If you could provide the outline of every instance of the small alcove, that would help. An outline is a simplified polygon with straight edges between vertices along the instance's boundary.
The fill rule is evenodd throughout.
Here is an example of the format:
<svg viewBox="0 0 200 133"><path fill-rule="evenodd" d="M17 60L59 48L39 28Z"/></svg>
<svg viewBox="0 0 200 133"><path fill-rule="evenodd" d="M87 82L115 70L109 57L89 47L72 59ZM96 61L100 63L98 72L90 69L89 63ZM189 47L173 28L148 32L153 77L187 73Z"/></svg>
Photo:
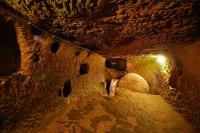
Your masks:
<svg viewBox="0 0 200 133"><path fill-rule="evenodd" d="M89 64L88 63L84 63L80 65L80 70L79 71L80 75L83 75L88 73L89 71Z"/></svg>
<svg viewBox="0 0 200 133"><path fill-rule="evenodd" d="M58 50L60 46L60 43L58 41L54 41L52 45L51 46L51 51L55 54Z"/></svg>
<svg viewBox="0 0 200 133"><path fill-rule="evenodd" d="M71 84L70 80L69 80L65 82L63 90L63 95L64 97L68 97L70 94L72 90Z"/></svg>

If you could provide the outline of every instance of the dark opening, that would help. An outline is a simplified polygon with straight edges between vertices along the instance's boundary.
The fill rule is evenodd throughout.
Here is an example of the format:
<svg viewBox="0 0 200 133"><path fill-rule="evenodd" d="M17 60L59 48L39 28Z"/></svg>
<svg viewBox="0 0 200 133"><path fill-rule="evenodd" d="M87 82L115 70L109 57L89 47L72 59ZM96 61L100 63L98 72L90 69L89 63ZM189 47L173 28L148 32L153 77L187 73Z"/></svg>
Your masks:
<svg viewBox="0 0 200 133"><path fill-rule="evenodd" d="M198 18L200 18L200 11L199 10L200 4L199 0L193 0L193 5L192 3L193 9L192 7L193 11L192 9L193 15L194 15ZM200 34L200 21L196 22L193 23L194 28L192 29L190 33L193 37L197 37L198 38Z"/></svg>
<svg viewBox="0 0 200 133"><path fill-rule="evenodd" d="M108 96L110 94L109 91L111 81L110 80L106 80L106 89Z"/></svg>
<svg viewBox="0 0 200 133"><path fill-rule="evenodd" d="M31 33L34 35L41 35L43 32L37 28L33 26L31 28Z"/></svg>
<svg viewBox="0 0 200 133"><path fill-rule="evenodd" d="M1 16L0 17L0 43L1 41L0 48L0 76L4 76L9 75L13 73L18 71L19 67L20 67L21 57L20 49L19 49L16 37L16 33L15 28L13 24L9 22L5 22L7 21Z"/></svg>
<svg viewBox="0 0 200 133"><path fill-rule="evenodd" d="M2 127L5 120L4 119L0 117L0 129Z"/></svg>
<svg viewBox="0 0 200 133"><path fill-rule="evenodd" d="M89 65L86 63L82 64L81 64L79 72L81 76L82 75L87 74L89 71Z"/></svg>
<svg viewBox="0 0 200 133"><path fill-rule="evenodd" d="M58 50L60 46L60 43L57 41L55 41L51 46L51 51L54 53L56 53Z"/></svg>
<svg viewBox="0 0 200 133"><path fill-rule="evenodd" d="M127 62L126 59L120 58L107 58L105 62L105 66L108 68L112 69L116 69L118 71L126 71L126 66Z"/></svg>
<svg viewBox="0 0 200 133"><path fill-rule="evenodd" d="M65 82L63 91L63 95L64 97L68 97L70 94L72 90L71 86L71 82L69 80Z"/></svg>
<svg viewBox="0 0 200 133"><path fill-rule="evenodd" d="M107 59L106 58L105 65L107 68L111 68L112 67L112 63Z"/></svg>
<svg viewBox="0 0 200 133"><path fill-rule="evenodd" d="M78 56L81 52L81 50L79 50L76 52L76 56Z"/></svg>

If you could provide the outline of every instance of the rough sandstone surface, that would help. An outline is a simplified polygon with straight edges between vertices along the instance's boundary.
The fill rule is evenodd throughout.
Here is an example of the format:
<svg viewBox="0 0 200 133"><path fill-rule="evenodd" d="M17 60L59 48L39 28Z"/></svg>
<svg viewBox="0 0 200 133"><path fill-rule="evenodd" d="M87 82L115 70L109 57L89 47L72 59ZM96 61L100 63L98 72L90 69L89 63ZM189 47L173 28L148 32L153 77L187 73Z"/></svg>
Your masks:
<svg viewBox="0 0 200 133"><path fill-rule="evenodd" d="M41 28L58 36L71 41L81 46L97 51L102 54L110 55L137 54L148 52L154 50L161 50L173 45L176 41L176 45L185 46L171 50L175 52L183 65L183 72L178 80L177 89L164 92L163 97L170 101L176 107L179 112L186 114L188 118L199 126L200 115L199 110L199 67L199 57L198 52L200 43L182 43L182 41L193 40L199 33L199 1L165 1L143 0L138 0L134 3L119 4L115 1L102 0L94 1L86 0L84 4L77 0L74 4L71 0L66 2L62 1L53 1L48 4L46 0L40 1L18 0L20 1L5 0L11 8L17 11L29 21L37 25ZM54 101L60 94L66 81L71 81L72 90L71 95L82 96L93 93L104 93L104 83L106 78L113 78L112 74L116 75L111 72L107 74L108 70L104 67L105 59L97 54L92 54L86 50L81 50L71 46L69 42L65 43L61 41L58 49L52 52L51 47L54 42L54 38L44 35L34 38L30 31L30 27L23 23L18 23L16 26L17 39L21 55L20 67L18 72L0 79L0 121L4 121L8 116L12 116L14 111L19 117L13 120L19 121L27 113L19 115L22 109L27 112L44 102L47 110L49 102ZM80 65L83 63L88 63L90 67L88 75L79 75ZM0 8L0 13L4 12ZM106 72L105 76L102 72Z"/></svg>
<svg viewBox="0 0 200 133"><path fill-rule="evenodd" d="M23 114L22 112L20 116L21 111L30 112L32 108L38 106L42 103L50 104L55 100L53 99L59 98L60 94L65 88L65 83L68 81L70 82L70 88L66 88L72 91L68 91L70 95L79 97L91 94L92 93L99 93L105 95L107 90L100 84L105 81L105 59L97 54L75 47L69 42L64 42L61 40L56 39L46 34L39 35L35 35L31 33L31 26L18 22L14 22L17 42L16 46L20 48L21 61L19 62L20 66L18 71L9 75L3 76L0 77L0 120L3 121L12 116L16 116L19 121ZM80 66L85 63L88 64L89 68L88 72L82 76L80 73Z"/></svg>
<svg viewBox="0 0 200 133"><path fill-rule="evenodd" d="M167 61L163 63L158 63L157 60L157 56L159 53L150 54L133 56L127 57L127 70L132 73L136 73L142 76L147 82L149 86L149 90L150 94L160 94L164 88L168 88L168 83L170 75L170 73L169 75L172 66L171 65L173 61L169 60L172 59L167 57L169 56L166 56L170 53L162 52L163 54L167 59Z"/></svg>
<svg viewBox="0 0 200 133"><path fill-rule="evenodd" d="M142 51L146 48L152 48L156 49L170 46L175 42L189 41L199 34L199 1L189 1L185 0L177 1L167 1L145 0L136 0L133 4L129 1L125 4L119 4L118 0L87 0L49 1L44 0L40 1L26 0L15 1L11 0L5 0L6 3L16 11L17 11L29 21L36 24L43 29L64 38L74 42L78 45L89 48L96 51L96 50L103 54L115 55L118 53L124 54L137 53Z"/></svg>
<svg viewBox="0 0 200 133"><path fill-rule="evenodd" d="M167 90L167 91L163 93L163 97L168 100L171 104L175 106L178 111L182 113L188 118L195 123L200 129L200 83L200 63L199 61L200 57L199 53L200 47L200 41L197 41L192 43L189 45L184 46L186 47L177 47L173 49L172 50L176 56L178 73L179 74L173 73L175 75L173 75L176 81L176 89Z"/></svg>
<svg viewBox="0 0 200 133"><path fill-rule="evenodd" d="M158 132L162 133L166 132L171 133L198 133L198 130L195 130L194 126L187 122L180 114L173 110L172 106L166 103L166 101L162 99L162 97L158 95L152 95L143 93L139 93L126 89L120 89L117 94L113 97L103 97L100 95L94 94L86 96L81 99L75 99L69 96L69 102L66 101L61 107L56 109L57 110L63 108L62 112L55 114L50 111L45 111L46 117L49 117L49 115L55 115L54 117L45 121L40 122L40 117L38 113L32 114L30 118L26 120L22 121L18 124L16 129L9 128L6 130L18 133L62 133L69 133L73 132L80 133L102 133L106 132L113 133L147 133ZM35 123L32 122L35 121Z"/></svg>
<svg viewBox="0 0 200 133"><path fill-rule="evenodd" d="M128 89L132 91L145 93L149 93L149 88L148 84L145 79L141 76L135 73L128 73L119 80L117 86L119 88L124 88Z"/></svg>

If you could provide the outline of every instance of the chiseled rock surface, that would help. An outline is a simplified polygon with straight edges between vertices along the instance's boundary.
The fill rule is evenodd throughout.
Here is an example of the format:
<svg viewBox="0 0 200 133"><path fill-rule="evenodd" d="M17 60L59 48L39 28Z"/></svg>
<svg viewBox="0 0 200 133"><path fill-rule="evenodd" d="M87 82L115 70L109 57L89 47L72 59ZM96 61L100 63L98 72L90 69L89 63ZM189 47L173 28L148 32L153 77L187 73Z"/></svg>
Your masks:
<svg viewBox="0 0 200 133"><path fill-rule="evenodd" d="M93 94L89 96L84 97L81 99L77 100L71 97L67 99L63 99L66 103L55 110L60 110L60 112L54 113L48 110L43 111L46 115L46 120L41 119L41 114L36 113L31 115L32 117L23 121L14 128L7 128L7 130L14 129L10 132L17 133L24 133L28 132L30 133L34 132L41 133L68 133L72 132L81 133L140 133L165 133L163 132L172 133L197 133L194 127L190 124L168 104L158 95L153 95L142 93L133 92L127 89L122 90L118 90L118 94L113 97L105 97L98 95Z"/></svg>
<svg viewBox="0 0 200 133"><path fill-rule="evenodd" d="M178 77L177 75L173 75L171 76L176 76L174 80L178 80L176 82L176 88L174 89L167 90L162 94L165 99L169 101L169 103L175 106L177 110L187 116L187 118L197 125L200 129L200 63L199 61L200 57L199 53L200 47L200 42L199 40L195 42L194 42L189 45L187 45L184 47L178 47L172 50L176 54L177 60L177 61L181 62L176 66L179 70ZM184 54L187 53L186 55ZM175 74L177 73L172 73Z"/></svg>
<svg viewBox="0 0 200 133"><path fill-rule="evenodd" d="M132 91L145 93L149 93L149 88L148 84L145 79L141 76L135 73L128 73L119 80L117 86L119 88L124 88L128 89Z"/></svg>
<svg viewBox="0 0 200 133"><path fill-rule="evenodd" d="M69 95L76 96L83 96L95 93L106 94L106 89L100 84L105 82L105 58L97 54L84 49L79 48L68 42L54 38L46 34L37 35L30 32L34 29L29 25L24 25L23 23L17 22L19 20L12 20L16 34L16 38L17 42L16 47L18 47L20 51L21 60L19 61L20 67L17 72L1 77L0 78L0 127L3 122L12 118L13 117L16 122L21 120L37 106L39 106L42 104L47 104L46 109L57 98L61 96L65 96ZM83 70L84 74L80 74L81 64L87 64L87 70ZM8 49L11 47L6 47L7 45L3 48ZM64 85L69 82L68 86ZM9 59L9 55L7 58ZM67 94L60 94L65 93Z"/></svg>
<svg viewBox="0 0 200 133"><path fill-rule="evenodd" d="M158 47L157 45L167 46L174 42L184 41L193 39L197 35L199 34L199 15L200 2L196 1L180 0L182 1L166 1L144 0L134 0L136 1L127 0L128 2L124 4L120 4L118 0L78 0L56 1L50 1L43 0L39 1L27 0L21 0L17 1L9 0L5 0L9 6L24 16L30 21L37 24L40 27L56 35L75 42L79 45L95 50L104 50L100 53L109 54L114 50L113 54L119 54L119 52L126 54L127 52L121 50L116 52L116 46L128 47L124 44L130 44L134 46L139 43L137 40L143 40L138 47L131 48L130 52L127 47L128 53L135 53L140 48L139 46L148 48L153 46ZM114 44L115 48L108 50L109 47L113 46Z"/></svg>

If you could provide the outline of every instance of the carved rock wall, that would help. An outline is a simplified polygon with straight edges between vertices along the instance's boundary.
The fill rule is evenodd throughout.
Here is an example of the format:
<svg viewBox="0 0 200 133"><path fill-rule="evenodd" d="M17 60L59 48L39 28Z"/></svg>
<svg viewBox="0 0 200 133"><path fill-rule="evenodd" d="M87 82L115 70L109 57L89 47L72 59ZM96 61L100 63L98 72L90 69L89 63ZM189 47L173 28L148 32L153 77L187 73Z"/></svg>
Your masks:
<svg viewBox="0 0 200 133"><path fill-rule="evenodd" d="M163 92L162 96L178 109L177 110L183 114L193 122L200 128L200 96L200 65L199 61L200 57L199 53L200 47L200 41L198 40L199 41L192 42L184 47L178 47L171 50L174 54L175 55L176 67L172 74L172 78L174 82L171 83L175 89L169 89Z"/></svg>
<svg viewBox="0 0 200 133"><path fill-rule="evenodd" d="M23 118L27 112L31 112L34 108L42 104L50 105L56 99L61 96L68 96L80 98L83 96L91 94L99 93L102 95L106 95L106 90L104 85L105 79L105 68L105 59L97 54L87 51L87 50L78 48L74 46L69 42L64 42L61 40L52 37L44 33L38 35L31 33L33 27L29 25L24 24L19 21L14 24L16 28L16 37L21 56L20 68L17 72L1 77L0 78L0 118L1 122L14 116L17 118L14 120L19 120ZM0 57L1 61L6 60L6 58L1 58ZM8 49L11 47L4 47ZM45 108L48 109L48 106Z"/></svg>
<svg viewBox="0 0 200 133"><path fill-rule="evenodd" d="M156 48L159 46L164 47L171 45L175 42L180 42L194 39L199 33L200 24L199 17L200 2L183 0L179 1L167 1L145 0L136 0L133 2L129 1L123 5L117 0L82 0L54 1L50 1L42 0L44 1L20 0L20 1L4 0L10 7L24 16L27 20L37 24L42 28L56 35L75 42L79 45L104 54L109 54L115 51L114 53L127 53L120 50L121 51L116 51L118 47L122 46L131 53L135 53L140 47L145 48L153 47ZM139 42L136 40L141 40L139 47L133 47ZM128 48L127 44L131 44L132 47ZM109 51L108 48L112 48Z"/></svg>

